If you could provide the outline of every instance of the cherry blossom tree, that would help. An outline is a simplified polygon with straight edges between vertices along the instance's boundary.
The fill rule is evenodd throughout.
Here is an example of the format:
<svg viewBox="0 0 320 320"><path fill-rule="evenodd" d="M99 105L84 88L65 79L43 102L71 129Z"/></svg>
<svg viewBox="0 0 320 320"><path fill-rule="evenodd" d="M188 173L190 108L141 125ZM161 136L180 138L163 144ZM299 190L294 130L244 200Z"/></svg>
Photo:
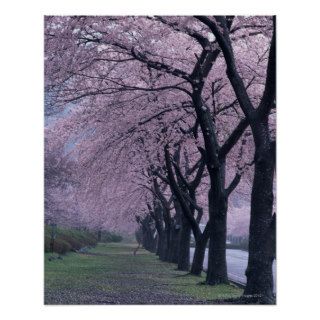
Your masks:
<svg viewBox="0 0 320 320"><path fill-rule="evenodd" d="M158 17L45 17L45 81L47 109L62 116L50 126L51 137L56 145L64 146L63 157L67 155L75 164L72 177L79 183L70 190L77 205L77 215L84 224L94 228L127 221L128 225L138 222L146 231L151 217L158 234L158 253L161 259L176 262L183 271L189 269L189 246L191 229L197 242L193 273L201 272L205 247L209 237L209 261L206 282L211 285L228 282L226 259L226 243L228 200L250 165L255 164L251 204L250 238L247 294L258 294L272 299L272 256L270 248L274 240L273 232L272 205L274 161L274 144L273 140L275 119L272 114L275 103L274 58L275 44L272 17ZM203 214L209 220L203 234L198 227ZM186 149L184 160L179 160L181 147ZM263 226L258 223L262 216L266 218Z"/></svg>
<svg viewBox="0 0 320 320"><path fill-rule="evenodd" d="M207 25L215 36L223 53L227 68L226 73L239 102L240 106L250 125L254 139L255 147L255 172L252 190L250 231L249 248L249 261L247 271L247 282L245 294L250 295L261 295L266 298L273 299L273 286L272 265L274 257L273 250L270 250L273 241L269 241L270 237L269 234L273 234L275 227L275 216L272 216L273 202L273 185L275 165L275 141L271 139L268 119L271 109L275 107L276 71L276 65L275 54L276 50L275 29L275 17L273 17L273 32L270 46L269 55L263 94L257 107L255 107L245 86L239 70L233 49L228 26L228 19L225 17L216 17L212 20L206 17L196 17L206 25Z"/></svg>

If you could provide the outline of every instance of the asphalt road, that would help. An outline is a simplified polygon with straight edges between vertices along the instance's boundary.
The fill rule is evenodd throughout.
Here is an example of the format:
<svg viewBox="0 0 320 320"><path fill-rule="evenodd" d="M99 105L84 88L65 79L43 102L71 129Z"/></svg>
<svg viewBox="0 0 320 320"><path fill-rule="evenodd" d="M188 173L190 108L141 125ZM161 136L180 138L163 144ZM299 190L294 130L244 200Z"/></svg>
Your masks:
<svg viewBox="0 0 320 320"><path fill-rule="evenodd" d="M240 250L231 249L227 249L227 263L228 273L229 279L242 284L246 284L246 280L245 271L247 266L248 256L248 252ZM273 265L274 285L274 291L276 291L276 260ZM204 270L206 270L208 265L208 249L206 249L205 257L204 262ZM194 252L194 248L190 248L190 262L192 263Z"/></svg>

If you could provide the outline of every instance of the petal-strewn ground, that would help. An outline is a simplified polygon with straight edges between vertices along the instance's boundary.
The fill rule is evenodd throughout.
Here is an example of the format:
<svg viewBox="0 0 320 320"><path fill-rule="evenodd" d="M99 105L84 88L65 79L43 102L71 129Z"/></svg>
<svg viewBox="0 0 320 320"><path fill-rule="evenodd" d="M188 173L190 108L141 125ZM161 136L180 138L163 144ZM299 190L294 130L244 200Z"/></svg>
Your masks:
<svg viewBox="0 0 320 320"><path fill-rule="evenodd" d="M70 253L61 259L48 260L50 254L45 254L45 304L202 304L229 303L225 299L241 297L242 290L232 285L221 285L213 287L199 284L205 278L188 275L184 272L175 270L176 265L161 261L154 255L143 249L139 249L136 256L132 255L135 245L119 243L121 244L98 244L95 248L84 254L76 253Z"/></svg>

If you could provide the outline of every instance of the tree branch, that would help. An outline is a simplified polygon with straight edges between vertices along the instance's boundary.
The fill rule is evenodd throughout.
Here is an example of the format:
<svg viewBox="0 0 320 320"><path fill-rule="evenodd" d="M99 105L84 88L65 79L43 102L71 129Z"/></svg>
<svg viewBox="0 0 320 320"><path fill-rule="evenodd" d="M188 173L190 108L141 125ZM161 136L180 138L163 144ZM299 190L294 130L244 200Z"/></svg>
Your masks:
<svg viewBox="0 0 320 320"><path fill-rule="evenodd" d="M171 165L171 161L170 157L169 148L167 144L164 149L165 151L165 159L166 165L168 172L168 178L172 187L173 190L181 206L183 214L185 214L185 215L189 222L193 231L196 241L198 240L201 235L201 231L200 228L195 219L191 213L189 206L186 203L178 185L175 179Z"/></svg>
<svg viewBox="0 0 320 320"><path fill-rule="evenodd" d="M189 189L189 183L183 175L178 165L174 162L172 162L173 165L175 169L177 175L180 180L181 180L185 187Z"/></svg>
<svg viewBox="0 0 320 320"><path fill-rule="evenodd" d="M274 15L273 20L274 29L269 53L267 69L267 74L266 78L265 89L261 101L257 110L259 116L263 116L268 115L270 111L274 104L276 92L276 18Z"/></svg>
<svg viewBox="0 0 320 320"><path fill-rule="evenodd" d="M173 30L184 33L195 39L203 48L207 45L208 41L209 40L197 32L186 27L182 29L180 28L179 27L177 23L166 21L163 17L159 16L155 16L156 20L161 22L166 25L172 28Z"/></svg>
<svg viewBox="0 0 320 320"><path fill-rule="evenodd" d="M207 26L212 32L215 36L223 53L227 66L227 75L234 90L240 105L244 113L248 119L252 119L255 110L251 102L247 92L244 85L243 81L238 72L236 66L228 30L226 18L221 16L216 16L215 18L216 22L214 22L205 16L196 16L196 18ZM220 26L224 33L221 33L217 24L218 22Z"/></svg>
<svg viewBox="0 0 320 320"><path fill-rule="evenodd" d="M202 156L200 160L200 165L198 170L194 179L191 183L190 187L192 188L190 189L196 190L196 189L200 183L203 175L203 173L205 169L205 160L203 156Z"/></svg>
<svg viewBox="0 0 320 320"><path fill-rule="evenodd" d="M229 198L229 196L235 189L239 183L241 179L241 174L237 173L236 173L235 177L233 179L226 190L225 190L227 198L228 196Z"/></svg>
<svg viewBox="0 0 320 320"><path fill-rule="evenodd" d="M244 131L245 131L249 124L249 122L247 118L245 118L240 121L237 126L222 146L219 151L219 160L224 159L233 147L238 141L242 135Z"/></svg>
<svg viewBox="0 0 320 320"><path fill-rule="evenodd" d="M132 55L138 60L146 64L151 68L168 73L177 77L182 78L186 80L191 84L191 80L189 75L185 72L179 69L165 65L164 63L152 61L147 58L144 54L138 52L137 53L133 47L131 50Z"/></svg>

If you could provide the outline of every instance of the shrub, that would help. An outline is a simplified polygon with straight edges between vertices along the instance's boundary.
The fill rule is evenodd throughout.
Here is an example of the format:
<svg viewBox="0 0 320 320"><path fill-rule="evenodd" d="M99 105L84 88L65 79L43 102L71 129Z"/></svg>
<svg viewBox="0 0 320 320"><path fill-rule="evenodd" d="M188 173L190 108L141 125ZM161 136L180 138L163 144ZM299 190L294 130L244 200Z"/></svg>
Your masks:
<svg viewBox="0 0 320 320"><path fill-rule="evenodd" d="M103 231L101 235L101 242L121 242L122 240L123 239L121 235L111 232L107 231Z"/></svg>
<svg viewBox="0 0 320 320"><path fill-rule="evenodd" d="M45 235L45 244L44 242L45 246L45 252L50 252L50 242L51 238L47 235Z"/></svg>
<svg viewBox="0 0 320 320"><path fill-rule="evenodd" d="M69 251L75 251L87 246L95 246L97 243L97 239L92 232L85 230L68 229L62 228L57 228L56 233L56 237L54 241L54 247L53 249L55 253L63 254ZM45 252L50 252L51 232L51 226L45 226Z"/></svg>
<svg viewBox="0 0 320 320"><path fill-rule="evenodd" d="M86 235L86 241L89 246L95 246L97 243L97 238L92 234L88 232Z"/></svg>
<svg viewBox="0 0 320 320"><path fill-rule="evenodd" d="M71 247L71 250L78 250L83 247L83 243L81 242L77 239L76 238L66 234L61 234L63 235L60 235L59 239L64 240L64 241L69 243Z"/></svg>
<svg viewBox="0 0 320 320"><path fill-rule="evenodd" d="M64 254L69 251L70 251L72 247L71 246L68 242L61 239L55 239L54 243L54 247L53 248L54 252L58 253L59 254Z"/></svg>

